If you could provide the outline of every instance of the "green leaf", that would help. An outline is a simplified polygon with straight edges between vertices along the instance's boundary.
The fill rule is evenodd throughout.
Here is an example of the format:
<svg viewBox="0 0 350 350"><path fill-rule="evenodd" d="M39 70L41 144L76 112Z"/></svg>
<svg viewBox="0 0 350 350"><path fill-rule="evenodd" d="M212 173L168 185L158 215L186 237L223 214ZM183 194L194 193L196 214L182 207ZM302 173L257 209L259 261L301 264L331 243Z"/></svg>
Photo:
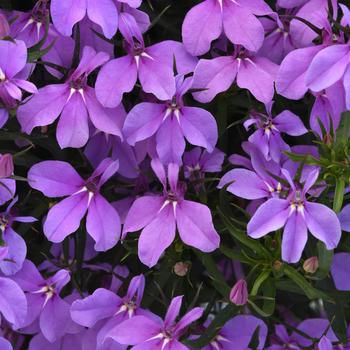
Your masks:
<svg viewBox="0 0 350 350"><path fill-rule="evenodd" d="M220 251L227 257L231 259L237 261L241 261L239 262L251 265L256 265L257 262L254 260L249 258L245 255L233 250L228 248L225 246L221 245L220 247Z"/></svg>
<svg viewBox="0 0 350 350"><path fill-rule="evenodd" d="M342 148L347 146L348 142L348 137L350 130L350 111L347 111L342 113L340 123L336 131L336 146L338 146Z"/></svg>
<svg viewBox="0 0 350 350"><path fill-rule="evenodd" d="M346 343L348 342L347 329L347 324L345 316L345 311L346 303L336 300L336 302L334 303L325 302L324 304L327 314L329 320L330 320L332 328L338 338L341 342Z"/></svg>
<svg viewBox="0 0 350 350"><path fill-rule="evenodd" d="M330 300L330 297L325 293L315 288L297 271L292 267L288 265L284 265L284 271L285 275L289 277L294 283L298 285L306 296L311 300L320 298L321 299Z"/></svg>
<svg viewBox="0 0 350 350"><path fill-rule="evenodd" d="M317 277L324 278L328 275L333 258L334 252L333 254L333 250L327 250L325 244L320 241L318 241L317 246L318 257L319 267L317 275Z"/></svg>
<svg viewBox="0 0 350 350"><path fill-rule="evenodd" d="M250 293L252 296L256 296L262 284L266 281L269 276L271 272L271 270L263 270L260 274L255 280L251 291Z"/></svg>
<svg viewBox="0 0 350 350"><path fill-rule="evenodd" d="M49 52L54 45L56 41L56 39L54 39L45 49L37 51L29 52L28 53L28 62L33 62L37 60Z"/></svg>
<svg viewBox="0 0 350 350"><path fill-rule="evenodd" d="M337 213L339 213L341 210L343 202L344 197L345 181L343 178L337 178L336 181L335 192L333 202L333 210Z"/></svg>
<svg viewBox="0 0 350 350"><path fill-rule="evenodd" d="M232 304L229 304L217 314L215 318L210 324L203 334L196 340L186 341L186 344L197 349L201 349L210 343L215 337L224 324L231 319L236 315L237 315L240 308Z"/></svg>

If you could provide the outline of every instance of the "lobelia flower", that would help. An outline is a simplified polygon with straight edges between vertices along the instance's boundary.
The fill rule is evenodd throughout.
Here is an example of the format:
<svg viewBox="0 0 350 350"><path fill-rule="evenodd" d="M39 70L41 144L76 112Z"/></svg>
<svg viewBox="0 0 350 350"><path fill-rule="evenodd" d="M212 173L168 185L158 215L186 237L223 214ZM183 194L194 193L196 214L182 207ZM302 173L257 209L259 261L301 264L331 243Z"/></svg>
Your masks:
<svg viewBox="0 0 350 350"><path fill-rule="evenodd" d="M249 52L244 50L239 46L235 46L233 54L228 56L223 56L211 59L201 59L196 67L194 72L192 88L205 90L193 93L194 98L200 102L209 102L219 93L228 90L235 80L237 80L237 85L241 88L245 88L249 90L256 99L264 103L268 103L272 100L274 93L274 82L277 76L278 66L266 58L256 56Z"/></svg>
<svg viewBox="0 0 350 350"><path fill-rule="evenodd" d="M0 268L2 272L6 275L12 275L21 269L21 268L26 256L27 250L26 244L23 238L11 228L14 222L30 223L36 221L36 219L30 216L17 216L13 208L14 204L17 202L18 198L16 197L8 206L5 212L0 213L1 246L0 250L1 254Z"/></svg>
<svg viewBox="0 0 350 350"><path fill-rule="evenodd" d="M184 79L184 75L176 76L176 91L173 97L164 103L160 104L145 102L136 105L128 114L125 121L123 129L123 133L128 143L133 146L138 142L155 135L157 153L163 164L175 163L182 164L182 158L185 148L185 138L192 144L206 148L208 152L213 152L218 136L217 125L215 119L209 111L196 107L190 107L184 106L183 99L184 94L191 88L192 78Z"/></svg>
<svg viewBox="0 0 350 350"><path fill-rule="evenodd" d="M118 168L118 161L114 161L109 158L107 158L100 163L93 173L87 180L83 180L71 165L65 162L59 161L44 161L34 165L30 170L28 174L28 180L31 187L41 191L46 197L58 197L69 196L50 208L44 224L44 233L49 240L55 243L61 242L69 235L78 229L87 210L86 227L88 234L95 240L95 250L100 251L105 251L115 246L119 239L120 233L120 221L118 213L113 207L100 193L100 189L108 179L114 175Z"/></svg>
<svg viewBox="0 0 350 350"><path fill-rule="evenodd" d="M350 269L350 253L342 252L335 254L332 261L331 270L330 268L331 273L336 289L342 291L350 291L350 281L348 275L349 277Z"/></svg>
<svg viewBox="0 0 350 350"><path fill-rule="evenodd" d="M83 350L82 344L84 335L79 333L80 334L67 334L55 342L53 343L49 342L43 335L41 332L32 338L29 344L28 350L40 350L44 349L57 350Z"/></svg>
<svg viewBox="0 0 350 350"><path fill-rule="evenodd" d="M261 23L255 16L261 16L270 14L274 11L262 0L205 0L191 9L187 14L184 20L182 28L182 36L184 44L188 52L195 56L199 56L208 52L212 41L219 38L223 31L226 36L232 43L242 45L247 49L253 51L257 51L262 46L264 39L264 29Z"/></svg>
<svg viewBox="0 0 350 350"><path fill-rule="evenodd" d="M202 350L246 350L250 349L248 346L252 338L255 331L259 326L259 334L257 350L263 350L267 335L267 327L263 321L253 316L247 315L238 315L233 318L226 323L220 330L213 340L211 341L209 345L205 346Z"/></svg>
<svg viewBox="0 0 350 350"><path fill-rule="evenodd" d="M176 89L173 71L174 57L176 61L176 66L179 74L186 74L193 71L197 63L197 59L188 54L184 48L182 43L169 40L158 43L145 48L143 37L134 17L125 13L124 16L124 26L125 48L127 55L110 61L104 65L98 75L96 82L96 93L97 97L102 104L107 107L114 107L119 105L125 92L131 92L138 78L144 92L153 94L160 100L169 100L174 96Z"/></svg>
<svg viewBox="0 0 350 350"><path fill-rule="evenodd" d="M294 184L287 171L281 170L291 186L290 193L286 199L278 198L272 198L260 206L249 222L247 227L248 235L253 238L260 238L268 233L284 227L282 242L282 259L287 262L294 263L299 261L303 250L307 241L307 230L309 230L313 236L325 243L327 249L333 249L338 245L341 235L341 230L339 221L335 213L329 208L323 204L307 201L306 194L318 179L319 171L315 170L309 173L302 188Z"/></svg>
<svg viewBox="0 0 350 350"><path fill-rule="evenodd" d="M126 3L131 7L138 8L141 4L142 0L101 0L97 2L90 0L67 0L63 1L59 0L51 0L51 14L55 27L64 35L69 37L72 33L72 27L87 15L91 21L97 24L101 27L104 34L108 39L112 38L118 28L118 3Z"/></svg>
<svg viewBox="0 0 350 350"><path fill-rule="evenodd" d="M149 316L150 312L141 308L140 306L143 295L145 284L145 279L143 275L139 275L132 278L129 285L127 293L125 297L121 298L111 291L103 288L96 289L92 295L80 300L76 300L72 305L70 310L72 319L77 323L85 327L91 328L95 326L99 321L103 321L102 325L98 331L97 336L97 347L103 347L105 343L109 344L112 339L108 339L118 325L124 321L140 315Z"/></svg>
<svg viewBox="0 0 350 350"><path fill-rule="evenodd" d="M115 328L113 332L108 336L110 337L119 343L133 346L131 350L143 349L162 350L184 350L188 348L181 343L179 339L184 333L187 327L202 316L203 308L197 307L188 312L177 322L175 321L180 311L183 296L179 296L172 299L167 312L165 316L164 321L154 317L137 316L125 321ZM129 331L131 330L138 330L136 331Z"/></svg>
<svg viewBox="0 0 350 350"><path fill-rule="evenodd" d="M281 136L281 132L285 133L292 136L299 136L308 132L299 117L290 111L286 110L282 112L275 117L272 117L272 110L273 102L266 104L267 115L253 111L250 115L250 118L243 123L247 131L253 124L258 129L247 139L261 150L267 160L271 159L278 163L280 161L283 151L290 151L290 147L284 142Z"/></svg>
<svg viewBox="0 0 350 350"><path fill-rule="evenodd" d="M32 129L37 126L43 126L52 124L59 115L60 117L56 132L56 137L61 148L70 147L81 147L85 145L89 138L89 119L97 129L113 135L122 137L118 121L120 109L111 109L105 108L100 104L96 98L94 89L87 85L87 81L89 74L105 62L108 61L108 56L105 52L96 53L91 47L85 47L83 53L81 60L78 66L71 74L65 83L45 86L44 88L39 89L37 94L19 107L17 116L24 132L31 133Z"/></svg>
<svg viewBox="0 0 350 350"><path fill-rule="evenodd" d="M196 248L204 252L210 252L215 250L219 245L220 238L213 225L211 213L208 207L200 203L189 201L184 199L184 188L178 180L179 168L178 164L170 163L167 168L167 174L163 166L158 159L153 159L151 163L154 172L163 186L163 195L146 195L135 200L131 207L125 220L123 232L123 237L129 232L142 230L138 243L138 254L141 261L150 268L155 265L166 248L170 246L174 239L177 226L181 240L186 244Z"/></svg>
<svg viewBox="0 0 350 350"><path fill-rule="evenodd" d="M28 74L26 67L27 59L27 49L25 43L21 40L11 41L0 40L0 96L2 100L6 100L8 97L21 102L22 97L22 93L21 89L31 93L37 93L37 89L33 83L26 81Z"/></svg>
<svg viewBox="0 0 350 350"><path fill-rule="evenodd" d="M69 312L69 303L62 299L59 295L62 289L70 280L70 275L68 271L63 269L58 271L52 276L47 279L44 279L33 263L29 260L25 260L22 269L12 276L13 279L25 292L28 304L28 314L21 327L26 327L32 324L35 320L39 319L39 326L42 333L47 340L52 343L56 341L64 335L72 323Z"/></svg>
<svg viewBox="0 0 350 350"><path fill-rule="evenodd" d="M345 232L350 232L350 204L349 204L345 206L344 207L341 211L338 216L341 224L342 230L347 231Z"/></svg>
<svg viewBox="0 0 350 350"><path fill-rule="evenodd" d="M247 284L245 280L243 279L239 279L232 288L230 294L229 298L233 304L241 306L246 304L248 300L248 293Z"/></svg>

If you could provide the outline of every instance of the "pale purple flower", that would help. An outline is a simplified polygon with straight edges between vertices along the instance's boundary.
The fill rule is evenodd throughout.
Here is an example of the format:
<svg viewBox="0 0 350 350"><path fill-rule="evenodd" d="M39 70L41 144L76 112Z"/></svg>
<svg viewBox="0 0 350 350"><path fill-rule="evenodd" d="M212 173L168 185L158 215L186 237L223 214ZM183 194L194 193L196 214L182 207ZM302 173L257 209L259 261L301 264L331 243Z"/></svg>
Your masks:
<svg viewBox="0 0 350 350"><path fill-rule="evenodd" d="M185 47L192 55L197 56L204 54L209 51L212 40L218 39L223 31L226 36L232 43L242 45L247 49L253 51L257 51L262 46L264 39L264 29L261 23L255 16L269 15L273 12L269 6L262 0L238 0L234 1L228 0L205 0L191 9L187 14L184 20L182 30L182 36Z"/></svg>
<svg viewBox="0 0 350 350"><path fill-rule="evenodd" d="M125 3L135 8L140 6L142 0L101 0L97 1L87 0L67 0L63 1L59 0L51 0L51 14L55 27L64 35L69 37L72 33L72 27L87 15L91 21L97 24L102 28L104 35L108 38L112 38L118 28L118 21L119 17L118 10L118 3Z"/></svg>
<svg viewBox="0 0 350 350"><path fill-rule="evenodd" d="M245 280L243 279L239 279L232 288L230 292L230 296L229 297L231 302L236 305L244 305L247 303L248 299L248 293L247 284Z"/></svg>
<svg viewBox="0 0 350 350"><path fill-rule="evenodd" d="M28 77L27 70L25 69L27 61L27 49L25 44L23 41L17 40L13 42L11 41L0 40L0 53L1 51L0 60L0 97L4 100L9 97L20 102L22 99L22 89L30 93L36 93L37 89L33 83L27 81L26 78Z"/></svg>
<svg viewBox="0 0 350 350"><path fill-rule="evenodd" d="M8 154L4 154L0 155L0 178L6 178L11 176L12 174L13 176L14 168L12 155L7 153Z"/></svg>
<svg viewBox="0 0 350 350"><path fill-rule="evenodd" d="M349 277L350 273L350 253L345 252L342 252L335 254L332 261L331 269L331 273L335 286L337 290L346 291L350 291L350 281Z"/></svg>
<svg viewBox="0 0 350 350"><path fill-rule="evenodd" d="M145 47L143 38L134 18L131 16L125 16L125 47L127 55L119 58L113 59L103 66L97 78L96 85L96 93L97 97L102 104L107 107L115 107L119 105L122 99L124 93L132 91L137 80L141 83L143 91L154 94L160 100L169 100L175 95L176 89L173 70L174 58L175 56L177 70L179 74L186 74L193 71L196 65L197 60L186 52L182 43L169 40L158 43L148 47Z"/></svg>
<svg viewBox="0 0 350 350"><path fill-rule="evenodd" d="M138 104L129 112L126 118L123 129L123 133L128 143L132 145L155 135L156 141L156 149L159 157L164 164L174 163L181 164L183 155L185 148L185 137L189 143L206 148L208 152L213 152L218 136L217 126L215 119L209 111L196 107L186 107L183 102L183 97L191 87L192 83L191 77L186 79L181 75L176 77L176 91L173 97L164 103L160 104L145 102Z"/></svg>
<svg viewBox="0 0 350 350"><path fill-rule="evenodd" d="M48 341L54 342L64 335L72 323L69 312L69 303L62 299L59 295L62 289L70 280L70 273L66 270L60 270L47 279L44 279L33 263L29 260L25 260L22 269L11 277L25 292L28 304L29 311L25 320L21 326L25 327L30 325L38 318L41 332Z"/></svg>
<svg viewBox="0 0 350 350"><path fill-rule="evenodd" d="M266 104L267 115L253 111L244 123L246 130L249 130L253 124L257 130L250 136L248 140L261 150L267 160L273 159L276 163L280 161L283 151L290 151L290 147L284 141L281 136L281 132L293 136L299 136L307 133L307 129L304 126L300 118L289 110L285 110L273 118L272 111L273 102Z"/></svg>
<svg viewBox="0 0 350 350"><path fill-rule="evenodd" d="M16 197L9 205L4 212L0 213L0 225L1 237L2 241L1 250L2 254L0 262L0 268L2 272L6 275L12 275L21 269L23 263L25 259L27 253L27 249L26 244L23 238L17 233L13 230L12 226L14 222L30 223L36 221L36 219L30 216L17 216L13 207L16 202L18 198Z"/></svg>
<svg viewBox="0 0 350 350"><path fill-rule="evenodd" d="M318 169L310 172L302 188L294 184L287 171L283 171L284 176L286 177L291 187L291 191L286 199L278 198L272 198L260 206L251 219L247 227L248 235L253 238L259 238L271 232L284 227L284 231L282 241L282 260L292 263L298 262L307 241L307 232L308 230L318 239L325 243L327 249L333 249L338 245L341 235L341 230L339 221L335 213L329 208L323 204L307 201L306 194L316 181L319 174Z"/></svg>
<svg viewBox="0 0 350 350"><path fill-rule="evenodd" d="M250 349L248 346L256 329L259 327L258 347L255 349L259 350L263 350L267 335L267 327L263 321L253 316L249 315L237 315L225 324L220 330L214 339L210 343L210 344L204 347L203 350L246 350Z"/></svg>
<svg viewBox="0 0 350 350"><path fill-rule="evenodd" d="M56 350L83 350L82 345L84 334L66 334L58 340L53 343L47 340L41 332L32 338L29 344L28 350L41 350L45 349Z"/></svg>
<svg viewBox="0 0 350 350"><path fill-rule="evenodd" d="M44 161L34 165L30 170L28 174L28 180L31 187L40 191L45 195L49 197L58 197L69 196L50 208L44 224L44 233L49 240L55 243L61 242L69 235L78 229L87 210L86 227L88 234L95 240L95 250L100 251L105 251L115 246L119 239L120 233L120 222L119 215L113 207L100 193L100 189L108 179L114 175L118 168L118 161L114 161L109 158L107 158L100 163L93 173L87 180L83 180L71 165L65 162L59 161Z"/></svg>
<svg viewBox="0 0 350 350"><path fill-rule="evenodd" d="M140 306L143 295L145 284L145 279L143 275L137 275L130 282L127 293L123 298L120 297L111 291L103 288L96 289L92 295L80 300L76 300L72 305L70 310L72 319L79 324L92 329L98 322L103 321L102 325L97 334L97 345L102 348L105 342L105 341L110 342L109 336L114 333L114 329L118 327L118 325L124 321L140 315L147 316L151 313L150 312L141 308Z"/></svg>
<svg viewBox="0 0 350 350"><path fill-rule="evenodd" d="M239 46L235 46L233 54L229 56L223 56L211 59L201 59L198 64L194 72L193 83L192 88L201 89L205 90L193 93L194 98L200 102L209 102L219 93L228 90L235 80L237 80L237 85L241 88L248 89L256 99L264 103L268 103L272 100L274 93L274 83L278 69L277 65L264 57L256 56L249 52L244 50Z"/></svg>
<svg viewBox="0 0 350 350"><path fill-rule="evenodd" d="M155 265L166 248L169 247L175 238L176 228L177 227L180 237L185 244L192 246L204 252L210 252L216 249L219 245L220 238L213 225L211 213L208 207L202 204L184 199L184 188L178 180L179 170L179 165L172 163L169 164L166 172L159 160L155 159L152 162L152 168L163 186L163 195L148 195L138 198L133 204L126 218L123 233L123 237L129 232L142 230L138 243L138 254L141 261L146 265L150 267Z"/></svg>
<svg viewBox="0 0 350 350"><path fill-rule="evenodd" d="M338 215L341 225L342 229L347 232L350 232L350 204L349 204L345 206L344 207L339 214L339 217Z"/></svg>
<svg viewBox="0 0 350 350"><path fill-rule="evenodd" d="M60 116L56 132L56 137L61 148L70 147L81 147L85 145L89 137L89 119L98 130L122 137L118 121L120 109L111 109L105 108L100 104L96 98L94 89L87 85L87 78L91 72L108 60L108 56L105 52L96 53L91 47L85 47L79 66L73 71L65 83L52 85L48 85L38 90L38 93L18 108L18 119L23 129L26 133L30 133L34 127L41 126L50 125Z"/></svg>
<svg viewBox="0 0 350 350"><path fill-rule="evenodd" d="M194 308L188 312L177 322L175 321L180 311L182 300L182 296L179 296L172 299L167 312L165 316L164 321L154 317L136 316L123 322L113 330L109 336L110 337L119 343L133 346L131 350L143 349L162 350L184 350L188 348L181 343L179 339L184 333L187 327L202 316L203 309L199 307Z"/></svg>

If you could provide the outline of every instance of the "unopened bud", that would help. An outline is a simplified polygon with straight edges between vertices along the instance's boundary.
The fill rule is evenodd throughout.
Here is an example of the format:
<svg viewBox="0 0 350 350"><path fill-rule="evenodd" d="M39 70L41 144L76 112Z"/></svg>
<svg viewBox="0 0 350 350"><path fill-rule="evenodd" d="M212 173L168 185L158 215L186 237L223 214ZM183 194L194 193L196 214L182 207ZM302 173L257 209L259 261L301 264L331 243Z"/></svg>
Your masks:
<svg viewBox="0 0 350 350"><path fill-rule="evenodd" d="M0 178L6 178L12 175L14 170L13 159L11 154L5 154L0 156Z"/></svg>
<svg viewBox="0 0 350 350"><path fill-rule="evenodd" d="M273 266L274 270L279 271L280 271L281 268L283 264L281 261L277 260L273 262Z"/></svg>
<svg viewBox="0 0 350 350"><path fill-rule="evenodd" d="M307 273L311 273L312 274L316 272L319 266L318 258L316 256L312 256L314 257L311 257L304 261L303 268Z"/></svg>
<svg viewBox="0 0 350 350"><path fill-rule="evenodd" d="M177 262L174 266L173 271L174 269L174 273L178 276L183 277L187 275L189 268L189 264L184 262Z"/></svg>
<svg viewBox="0 0 350 350"><path fill-rule="evenodd" d="M0 39L5 37L8 36L9 36L10 30L10 28L8 22L6 18L3 14L0 13Z"/></svg>
<svg viewBox="0 0 350 350"><path fill-rule="evenodd" d="M327 133L327 134L324 135L324 139L323 140L325 144L329 146L333 143L333 139L331 135Z"/></svg>
<svg viewBox="0 0 350 350"><path fill-rule="evenodd" d="M243 279L239 279L236 283L231 290L230 295L230 299L233 304L238 305L244 305L247 303L248 299L248 295L247 284L245 280Z"/></svg>

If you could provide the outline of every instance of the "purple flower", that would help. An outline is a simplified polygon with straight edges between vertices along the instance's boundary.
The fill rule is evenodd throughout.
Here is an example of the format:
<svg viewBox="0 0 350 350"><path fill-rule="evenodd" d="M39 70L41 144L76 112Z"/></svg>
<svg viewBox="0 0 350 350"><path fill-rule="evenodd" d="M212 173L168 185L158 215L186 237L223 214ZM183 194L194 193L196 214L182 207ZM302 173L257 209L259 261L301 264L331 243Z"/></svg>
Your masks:
<svg viewBox="0 0 350 350"><path fill-rule="evenodd" d="M255 125L257 130L250 136L248 140L261 150L267 160L271 159L279 163L283 151L291 149L283 140L281 136L281 132L285 133L292 136L299 136L307 133L307 130L298 116L287 110L283 111L275 117L272 117L272 110L273 102L266 104L267 115L255 112L251 113L250 118L245 121L244 125L247 131L252 125Z"/></svg>
<svg viewBox="0 0 350 350"><path fill-rule="evenodd" d="M70 276L68 270L60 270L51 277L45 280L32 262L25 259L22 269L12 277L25 292L28 304L29 311L25 320L21 326L25 327L32 324L38 317L40 329L43 334L48 341L54 342L63 336L72 323L69 313L69 303L63 300L59 295L62 289L70 281Z"/></svg>
<svg viewBox="0 0 350 350"><path fill-rule="evenodd" d="M143 91L154 94L160 100L170 100L175 95L176 89L173 71L174 56L175 57L177 69L179 74L186 74L194 70L197 60L187 53L182 44L178 42L169 40L145 48L145 46L143 38L134 18L131 16L125 17L128 31L125 35L125 48L128 55L114 59L103 66L97 78L96 85L96 93L97 97L102 104L107 107L115 107L119 105L125 92L131 92L138 78L142 86Z"/></svg>
<svg viewBox="0 0 350 350"><path fill-rule="evenodd" d="M72 26L80 21L87 15L91 21L97 24L102 28L104 35L108 38L112 38L116 32L118 27L118 9L117 2L126 3L132 7L139 7L142 0L122 0L118 1L108 0L93 1L89 0L68 0L64 1L58 0L51 0L51 15L55 26L63 35L70 36L72 33Z"/></svg>
<svg viewBox="0 0 350 350"><path fill-rule="evenodd" d="M262 46L264 39L264 29L262 25L255 15L261 16L270 14L274 11L262 0L239 0L235 1L225 0L205 0L191 9L187 14L183 23L182 32L183 41L186 48L192 55L197 56L204 54L209 51L211 42L219 37L223 30L227 38L233 43L243 45L247 50L256 51Z"/></svg>
<svg viewBox="0 0 350 350"><path fill-rule="evenodd" d="M79 333L80 334L66 334L61 338L53 343L48 341L41 332L32 338L30 342L28 350L40 350L44 349L57 350L83 350L82 345L84 335Z"/></svg>
<svg viewBox="0 0 350 350"><path fill-rule="evenodd" d="M182 350L189 349L178 340L184 333L187 327L202 316L203 309L198 307L193 309L187 313L177 322L175 321L180 311L182 300L182 296L179 296L172 299L171 303L165 316L164 321L154 317L137 316L125 321L115 328L114 330L109 336L119 343L127 345L132 345L132 350L142 349L163 350Z"/></svg>
<svg viewBox="0 0 350 350"><path fill-rule="evenodd" d="M138 244L138 254L141 261L146 265L150 267L154 266L163 252L173 241L175 237L176 227L183 242L204 252L210 252L216 249L219 245L220 238L213 225L210 211L208 207L202 204L184 199L184 188L178 180L179 168L177 164L169 163L167 173L159 160L155 159L151 162L153 170L163 186L163 195L149 195L138 198L132 205L126 218L123 233L123 237L129 232L137 231L142 229Z"/></svg>
<svg viewBox="0 0 350 350"><path fill-rule="evenodd" d="M126 297L121 298L114 293L106 289L100 288L96 290L92 295L80 300L75 301L71 307L71 316L74 321L79 324L89 328L93 327L103 319L103 325L99 330L97 336L97 346L103 346L104 342L114 333L114 329L118 327L118 325L124 321L140 315L148 316L150 312L141 308L140 306L145 286L145 279L143 275L139 275L134 277L130 282Z"/></svg>
<svg viewBox="0 0 350 350"><path fill-rule="evenodd" d="M274 83L278 70L278 66L266 58L255 56L251 53L242 49L240 46L235 46L234 53L229 56L222 56L210 60L206 59L201 59L195 69L192 88L201 89L206 89L203 91L193 93L194 98L200 102L209 102L219 93L228 90L237 77L237 85L241 88L246 88L253 94L256 99L264 103L268 103L272 100L274 93Z"/></svg>
<svg viewBox="0 0 350 350"><path fill-rule="evenodd" d="M337 290L346 291L350 291L350 281L349 277L350 271L350 253L342 252L335 254L332 261L331 269L331 273L335 286Z"/></svg>
<svg viewBox="0 0 350 350"><path fill-rule="evenodd" d="M192 78L185 79L182 75L176 77L176 91L173 97L163 104L158 104L146 102L138 104L129 112L124 123L123 132L128 143L134 146L136 142L144 140L154 135L156 139L156 150L163 164L176 163L181 164L181 158L185 149L185 138L192 144L206 148L208 152L213 152L218 136L217 126L215 119L209 111L196 107L190 107L184 106L183 99L184 94L191 88Z"/></svg>
<svg viewBox="0 0 350 350"><path fill-rule="evenodd" d="M1 39L9 35L10 31L10 28L8 22L6 18L3 14L0 13L0 39Z"/></svg>
<svg viewBox="0 0 350 350"><path fill-rule="evenodd" d="M244 350L251 349L248 346L257 327L259 327L259 341L258 345L257 350L263 350L266 339L267 333L267 328L264 322L256 317L248 315L238 315L233 318L224 325L214 339L210 342L211 343L202 349L205 350Z"/></svg>
<svg viewBox="0 0 350 350"><path fill-rule="evenodd" d="M344 207L339 214L339 217L338 215L341 224L342 230L347 231L345 232L350 232L350 204L349 204L345 206Z"/></svg>
<svg viewBox="0 0 350 350"><path fill-rule="evenodd" d="M27 61L27 48L23 41L16 40L15 42L10 41L0 40L0 49L1 53L0 58L0 95L1 99L5 100L10 97L15 100L21 101L22 97L22 89L30 93L36 93L37 89L33 83L26 81L28 75L25 68Z"/></svg>
<svg viewBox="0 0 350 350"><path fill-rule="evenodd" d="M40 191L45 195L49 197L59 197L68 196L50 209L44 224L44 233L49 240L56 243L61 242L70 234L76 231L79 227L82 219L87 211L86 224L87 231L95 242L95 250L100 251L105 251L113 247L118 242L120 234L120 222L119 215L113 207L100 193L100 189L107 180L114 175L118 168L118 162L107 158L100 163L93 173L87 180L83 180L70 164L60 161L43 161L33 166L28 173L28 180L31 187Z"/></svg>
<svg viewBox="0 0 350 350"><path fill-rule="evenodd" d="M17 233L11 227L14 222L19 222L30 223L36 221L36 219L30 216L16 216L14 213L13 206L17 201L17 196L8 206L5 212L0 213L0 229L2 234L1 239L2 239L0 268L2 272L6 275L12 275L21 269L21 268L26 256L27 250L26 244L23 238Z"/></svg>
<svg viewBox="0 0 350 350"><path fill-rule="evenodd" d="M102 52L96 53L91 47L85 47L79 66L75 69L64 84L48 85L40 89L35 96L19 107L18 112L18 119L23 129L26 133L30 133L34 127L48 125L52 124L59 115L61 115L57 126L56 137L61 148L70 147L81 147L85 145L89 137L89 119L97 129L113 135L122 137L118 122L119 114L119 110L105 108L97 101L94 89L87 85L87 78L91 72L108 60L108 55Z"/></svg>
<svg viewBox="0 0 350 350"><path fill-rule="evenodd" d="M310 172L302 188L294 184L289 175L289 173L283 170L284 175L290 183L291 191L286 199L278 198L272 198L260 206L251 219L247 227L248 235L254 238L260 238L268 233L284 227L282 243L282 260L292 263L298 262L307 241L307 229L318 239L325 243L327 249L333 249L338 245L341 235L341 230L339 221L335 213L329 208L323 204L307 201L306 194L316 181L319 174L318 169Z"/></svg>

